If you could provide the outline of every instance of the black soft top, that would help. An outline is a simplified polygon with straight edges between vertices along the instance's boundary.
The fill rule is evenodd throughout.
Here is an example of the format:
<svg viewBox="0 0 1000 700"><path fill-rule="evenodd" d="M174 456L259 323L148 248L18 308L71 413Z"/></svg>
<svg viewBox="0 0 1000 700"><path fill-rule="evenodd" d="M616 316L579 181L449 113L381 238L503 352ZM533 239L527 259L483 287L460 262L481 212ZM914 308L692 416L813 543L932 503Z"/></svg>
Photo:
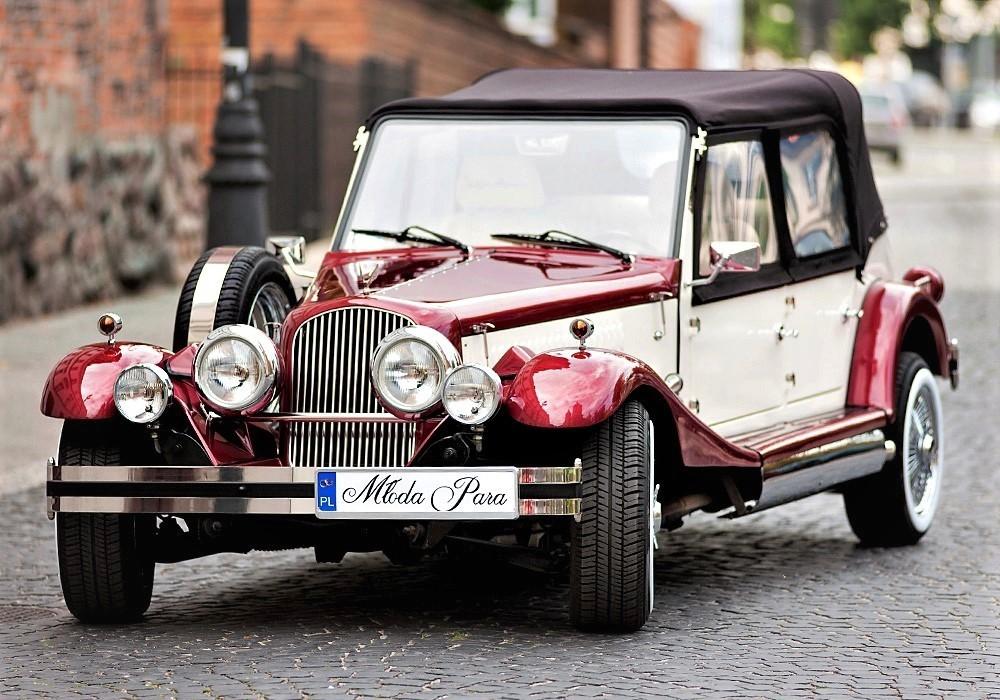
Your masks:
<svg viewBox="0 0 1000 700"><path fill-rule="evenodd" d="M843 174L853 192L861 251L885 229L883 210L873 177L862 120L860 97L855 87L842 76L830 72L800 69L761 71L618 70L606 69L509 69L489 73L467 87L440 97L407 98L386 104L370 114L368 125L387 115L432 113L537 115L557 113L626 116L632 115L655 116L680 115L711 133L757 128L782 129L810 123L827 122L833 126L849 170Z"/></svg>

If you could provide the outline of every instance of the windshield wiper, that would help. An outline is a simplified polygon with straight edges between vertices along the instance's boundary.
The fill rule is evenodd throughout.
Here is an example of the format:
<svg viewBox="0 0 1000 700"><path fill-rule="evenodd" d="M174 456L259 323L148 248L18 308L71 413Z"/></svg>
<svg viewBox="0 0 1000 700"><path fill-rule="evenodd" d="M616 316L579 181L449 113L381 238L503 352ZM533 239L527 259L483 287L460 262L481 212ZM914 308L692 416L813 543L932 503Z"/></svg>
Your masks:
<svg viewBox="0 0 1000 700"><path fill-rule="evenodd" d="M411 225L399 231L390 231L374 229L356 228L351 229L353 233L377 237L388 238L401 242L407 241L423 243L432 245L445 244L458 249L467 254L469 253L469 247L461 241L418 225ZM418 232L426 235L417 235L413 232Z"/></svg>
<svg viewBox="0 0 1000 700"><path fill-rule="evenodd" d="M525 233L502 233L492 234L491 237L497 239L547 244L555 246L598 250L611 255L630 265L634 262L634 256L629 253L571 233L556 229L551 229L539 234ZM551 236L560 236L567 240L560 240Z"/></svg>

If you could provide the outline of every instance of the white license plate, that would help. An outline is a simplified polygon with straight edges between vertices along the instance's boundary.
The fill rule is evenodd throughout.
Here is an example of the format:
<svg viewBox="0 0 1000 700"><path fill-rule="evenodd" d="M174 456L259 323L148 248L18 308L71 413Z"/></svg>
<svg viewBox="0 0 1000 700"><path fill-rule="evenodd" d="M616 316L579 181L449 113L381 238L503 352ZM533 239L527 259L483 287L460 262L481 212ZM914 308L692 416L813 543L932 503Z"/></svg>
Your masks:
<svg viewBox="0 0 1000 700"><path fill-rule="evenodd" d="M519 514L518 491L518 472L515 467L449 468L408 467L404 468L351 468L321 469L316 472L315 511L318 518L373 519L461 519L468 520L491 519L516 519Z"/></svg>

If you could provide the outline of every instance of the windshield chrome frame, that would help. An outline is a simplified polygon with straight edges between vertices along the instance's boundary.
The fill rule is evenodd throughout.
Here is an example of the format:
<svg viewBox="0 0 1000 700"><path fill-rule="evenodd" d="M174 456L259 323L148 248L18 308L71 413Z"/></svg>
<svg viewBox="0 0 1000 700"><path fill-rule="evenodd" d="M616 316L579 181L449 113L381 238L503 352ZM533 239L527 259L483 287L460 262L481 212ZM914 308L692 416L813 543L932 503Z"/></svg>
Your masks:
<svg viewBox="0 0 1000 700"><path fill-rule="evenodd" d="M639 113L632 115L617 114L611 115L589 113L585 114L565 113L546 115L504 113L460 113L416 114L401 112L379 118L368 131L363 125L359 131L358 148L347 187L330 242L329 250L337 251L346 233L345 225L356 204L364 172L367 167L372 143L378 129L384 124L394 120L459 121L546 121L551 122L566 121L678 122L684 127L678 162L678 173L674 220L671 234L672 252L661 257L677 258L679 253L681 233L688 210L692 182L691 143L698 127L682 115L652 115Z"/></svg>

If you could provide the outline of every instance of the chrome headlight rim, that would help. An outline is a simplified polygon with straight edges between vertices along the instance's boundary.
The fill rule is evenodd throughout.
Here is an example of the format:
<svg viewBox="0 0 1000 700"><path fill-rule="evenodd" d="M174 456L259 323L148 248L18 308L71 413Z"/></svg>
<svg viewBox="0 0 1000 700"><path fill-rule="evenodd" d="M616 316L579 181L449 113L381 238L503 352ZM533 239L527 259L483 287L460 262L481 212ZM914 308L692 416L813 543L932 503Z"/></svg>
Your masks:
<svg viewBox="0 0 1000 700"><path fill-rule="evenodd" d="M249 325L243 324L229 324L215 329L208 334L199 346L195 354L193 366L193 379L202 401L215 411L223 415L238 415L255 413L270 404L273 399L279 383L280 375L280 360L276 345L266 333ZM239 403L223 401L213 395L203 387L201 377L202 365L209 350L219 342L232 339L245 343L256 354L262 368L261 381L251 398Z"/></svg>
<svg viewBox="0 0 1000 700"><path fill-rule="evenodd" d="M470 363L460 365L450 370L442 383L442 403L447 414L453 419L465 425L475 426L483 424L493 417L498 411L503 402L503 391L501 378L493 369L479 364ZM496 399L488 406L488 410L475 414L475 418L470 420L457 415L451 411L445 397L449 383L458 372L470 369L475 370L483 373L484 377L492 386Z"/></svg>
<svg viewBox="0 0 1000 700"><path fill-rule="evenodd" d="M153 423L163 416L173 399L173 384L168 374L160 366L150 363L137 363L121 370L116 377L113 389L113 399L116 409L122 417L130 422L141 425ZM149 371L164 386L163 404L160 410L155 413L143 414L143 420L137 420L135 416L130 416L123 408L119 400L119 384L125 373L139 369Z"/></svg>
<svg viewBox="0 0 1000 700"><path fill-rule="evenodd" d="M376 349L370 364L371 383L377 397L390 412L410 416L415 416L432 411L440 407L445 378L451 370L461 365L461 356L452 343L440 332L427 326L413 325L400 328L383 338ZM380 382L382 377L381 364L386 354L392 347L401 342L417 342L429 349L437 365L440 379L437 387L432 396L426 401L416 405L403 406L394 402L387 392L381 391Z"/></svg>

